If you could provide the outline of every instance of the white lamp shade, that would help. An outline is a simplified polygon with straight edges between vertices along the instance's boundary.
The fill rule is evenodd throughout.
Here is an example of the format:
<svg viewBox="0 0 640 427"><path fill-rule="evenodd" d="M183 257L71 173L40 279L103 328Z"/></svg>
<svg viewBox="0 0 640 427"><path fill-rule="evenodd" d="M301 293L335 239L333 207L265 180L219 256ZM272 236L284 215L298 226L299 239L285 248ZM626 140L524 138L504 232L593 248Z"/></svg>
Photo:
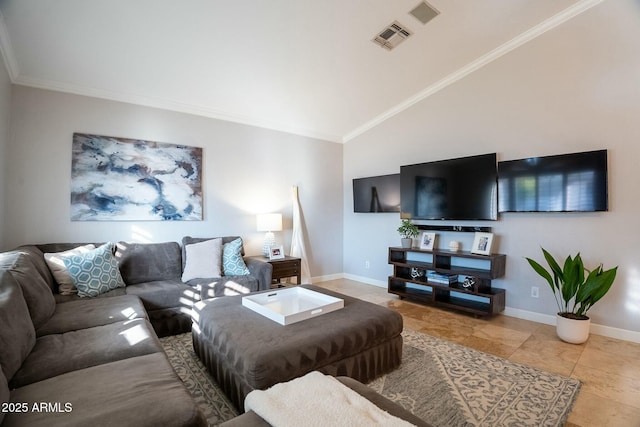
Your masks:
<svg viewBox="0 0 640 427"><path fill-rule="evenodd" d="M274 231L282 231L282 214L278 213L272 213L270 214L261 214L257 215L257 231L267 231L265 232Z"/></svg>

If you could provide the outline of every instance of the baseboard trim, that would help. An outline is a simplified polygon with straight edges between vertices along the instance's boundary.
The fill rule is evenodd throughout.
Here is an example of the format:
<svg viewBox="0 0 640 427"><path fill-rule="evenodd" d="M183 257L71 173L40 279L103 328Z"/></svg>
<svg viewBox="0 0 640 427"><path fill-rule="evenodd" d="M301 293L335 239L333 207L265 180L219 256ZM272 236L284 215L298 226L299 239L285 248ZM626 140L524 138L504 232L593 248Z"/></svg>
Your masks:
<svg viewBox="0 0 640 427"><path fill-rule="evenodd" d="M355 281L361 282L378 287L387 288L388 284L386 281L382 281L362 276L344 273L342 278Z"/></svg>
<svg viewBox="0 0 640 427"><path fill-rule="evenodd" d="M592 323L590 329L591 333L611 338L638 343L640 343L640 332L611 327ZM538 323L556 326L556 320L555 315L548 315L510 307L506 306L503 313L504 315L525 320L533 321ZM328 280L347 279L378 287L387 288L387 282L373 279L367 277L344 273L325 276L320 276L312 279L317 282Z"/></svg>
<svg viewBox="0 0 640 427"><path fill-rule="evenodd" d="M343 279L344 278L344 274L340 273L336 274L327 275L312 277L311 280L312 283L321 282L326 281Z"/></svg>
<svg viewBox="0 0 640 427"><path fill-rule="evenodd" d="M509 307L507 306L504 311L503 314L507 316L513 317L525 320L533 321L539 323L555 326L556 322L555 316L538 313Z"/></svg>

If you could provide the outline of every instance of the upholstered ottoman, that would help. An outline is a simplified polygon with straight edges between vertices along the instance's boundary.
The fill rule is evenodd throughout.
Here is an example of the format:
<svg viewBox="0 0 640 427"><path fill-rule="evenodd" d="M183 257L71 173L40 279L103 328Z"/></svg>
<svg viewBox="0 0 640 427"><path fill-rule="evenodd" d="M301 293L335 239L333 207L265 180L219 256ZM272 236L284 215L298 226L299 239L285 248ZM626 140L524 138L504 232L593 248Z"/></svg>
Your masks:
<svg viewBox="0 0 640 427"><path fill-rule="evenodd" d="M238 409L243 410L245 396L254 389L265 389L277 383L291 380L314 370L334 376L347 376L366 383L396 368L401 363L403 322L400 314L387 308L311 285L303 285L305 288L343 299L345 304L342 309L285 326L271 320L243 306L241 296L229 296L200 302L195 305L192 331L194 349L215 380Z"/></svg>

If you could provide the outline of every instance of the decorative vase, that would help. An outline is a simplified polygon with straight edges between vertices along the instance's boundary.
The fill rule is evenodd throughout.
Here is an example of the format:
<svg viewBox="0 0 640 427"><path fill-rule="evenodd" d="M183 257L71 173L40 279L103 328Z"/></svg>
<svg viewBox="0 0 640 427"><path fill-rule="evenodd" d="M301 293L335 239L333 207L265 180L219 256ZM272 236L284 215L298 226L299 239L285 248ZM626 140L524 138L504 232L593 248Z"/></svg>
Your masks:
<svg viewBox="0 0 640 427"><path fill-rule="evenodd" d="M582 319L573 319L564 317L557 313L556 332L560 339L566 342L574 344L580 344L586 342L589 336L590 326L590 318Z"/></svg>
<svg viewBox="0 0 640 427"><path fill-rule="evenodd" d="M411 248L412 246L413 239L411 238L401 238L401 244L403 248Z"/></svg>

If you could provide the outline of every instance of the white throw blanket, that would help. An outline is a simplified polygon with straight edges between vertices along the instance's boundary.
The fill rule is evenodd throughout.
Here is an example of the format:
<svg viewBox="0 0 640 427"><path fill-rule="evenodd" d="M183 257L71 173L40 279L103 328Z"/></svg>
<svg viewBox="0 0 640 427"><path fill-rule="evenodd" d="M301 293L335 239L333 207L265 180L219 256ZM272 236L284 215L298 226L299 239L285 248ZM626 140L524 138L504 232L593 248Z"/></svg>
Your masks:
<svg viewBox="0 0 640 427"><path fill-rule="evenodd" d="M245 401L245 411L252 410L258 415L274 427L327 426L390 426L407 427L411 424L384 411L359 394L332 377L314 371L304 376L285 383L277 384L265 391L255 390L247 395Z"/></svg>

